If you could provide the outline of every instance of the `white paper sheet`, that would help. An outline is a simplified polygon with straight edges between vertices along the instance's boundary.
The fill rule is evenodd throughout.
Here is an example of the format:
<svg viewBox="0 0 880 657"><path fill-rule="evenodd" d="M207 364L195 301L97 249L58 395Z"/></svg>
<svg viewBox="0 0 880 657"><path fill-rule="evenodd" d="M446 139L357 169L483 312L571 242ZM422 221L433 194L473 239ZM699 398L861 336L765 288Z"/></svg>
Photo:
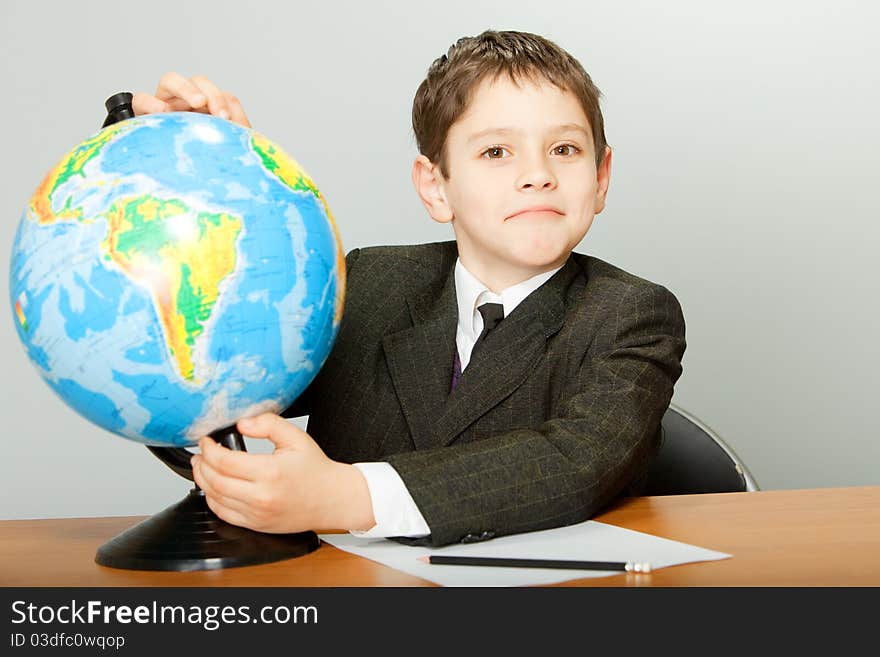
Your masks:
<svg viewBox="0 0 880 657"><path fill-rule="evenodd" d="M497 567L430 565L417 560L421 555L449 555L576 560L650 562L653 570L679 564L726 559L731 555L594 521L587 522L543 531L501 537L478 543L451 545L439 548L407 546L382 538L365 539L348 534L320 534L321 539L338 548L443 586L467 586L488 587L544 585L575 579L616 575L621 571L570 570Z"/></svg>

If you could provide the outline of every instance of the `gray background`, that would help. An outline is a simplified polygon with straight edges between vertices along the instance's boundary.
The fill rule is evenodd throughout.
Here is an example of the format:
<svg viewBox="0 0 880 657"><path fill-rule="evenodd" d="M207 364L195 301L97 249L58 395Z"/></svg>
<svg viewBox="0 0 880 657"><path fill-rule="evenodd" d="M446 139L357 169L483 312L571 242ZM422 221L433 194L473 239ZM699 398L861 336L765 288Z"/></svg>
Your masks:
<svg viewBox="0 0 880 657"><path fill-rule="evenodd" d="M614 150L610 201L579 248L668 287L679 297L686 316L688 348L673 402L702 418L731 444L766 490L880 484L876 395L880 357L880 278L871 263L880 240L877 155L880 151L877 4L866 2L731 2L717 8L702 2L486 2L443 0L429 8L406 3L169 2L15 2L0 3L0 116L3 138L0 250L6 271L16 224L34 188L63 154L100 127L104 99L118 90L153 91L163 71L206 75L241 98L253 124L302 162L329 200L346 247L452 239L451 228L431 222L410 184L410 166L416 153L409 120L412 97L429 64L457 38L490 28L544 33L579 58L603 92L607 137ZM4 273L0 350L5 374L0 401L5 427L0 473L0 518L151 514L178 500L189 488L142 447L93 427L57 399L27 360L14 332ZM264 451L266 443L249 440L251 450Z"/></svg>

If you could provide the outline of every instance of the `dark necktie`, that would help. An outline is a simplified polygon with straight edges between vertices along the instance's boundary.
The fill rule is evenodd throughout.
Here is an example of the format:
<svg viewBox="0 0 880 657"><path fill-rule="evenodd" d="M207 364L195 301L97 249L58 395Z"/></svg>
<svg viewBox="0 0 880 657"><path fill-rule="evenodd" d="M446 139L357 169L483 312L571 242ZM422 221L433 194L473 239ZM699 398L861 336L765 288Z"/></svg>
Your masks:
<svg viewBox="0 0 880 657"><path fill-rule="evenodd" d="M477 348L481 345L487 334L495 328L504 317L503 305L496 303L485 303L477 308L483 318L484 324L483 330L475 342L471 355L471 361ZM455 389L461 376L462 371L457 347L455 350L453 378L451 384L450 392Z"/></svg>
<svg viewBox="0 0 880 657"><path fill-rule="evenodd" d="M477 308L483 318L484 324L483 330L475 342L474 347L471 353L471 360L474 353L482 343L488 333L496 327L504 317L504 310L502 304L494 303L485 303Z"/></svg>

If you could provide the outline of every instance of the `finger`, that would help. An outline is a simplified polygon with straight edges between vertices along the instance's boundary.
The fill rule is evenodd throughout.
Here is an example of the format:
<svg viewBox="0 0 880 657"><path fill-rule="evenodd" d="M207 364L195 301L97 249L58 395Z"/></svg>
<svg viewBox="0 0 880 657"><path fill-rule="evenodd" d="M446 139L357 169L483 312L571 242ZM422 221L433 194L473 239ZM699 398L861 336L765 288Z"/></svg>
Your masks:
<svg viewBox="0 0 880 657"><path fill-rule="evenodd" d="M224 502L234 502L238 505L247 506L251 504L257 490L255 483L234 477L224 475L216 470L203 458L196 457L194 472L197 467L201 479L205 485L203 489L219 497L223 498Z"/></svg>
<svg viewBox="0 0 880 657"><path fill-rule="evenodd" d="M132 108L136 116L147 114L159 113L168 111L168 107L166 103L158 98L142 92L138 92L133 95L132 102Z"/></svg>
<svg viewBox="0 0 880 657"><path fill-rule="evenodd" d="M166 103L169 111L187 111L207 114L209 111L207 107L195 108L191 107L190 103L184 99L175 97L170 99Z"/></svg>
<svg viewBox="0 0 880 657"><path fill-rule="evenodd" d="M175 72L168 72L161 77L155 96L161 100L166 101L176 97L184 100L189 104L190 108L197 109L207 105L207 97L203 91L192 81Z"/></svg>
<svg viewBox="0 0 880 657"><path fill-rule="evenodd" d="M208 99L208 107L211 114L226 119L230 119L230 114L225 95L214 83L204 76L194 76L190 79Z"/></svg>
<svg viewBox="0 0 880 657"><path fill-rule="evenodd" d="M234 94L226 93L227 106L229 107L230 115L230 120L245 127L251 128L252 126L239 100Z"/></svg>
<svg viewBox="0 0 880 657"><path fill-rule="evenodd" d="M205 477L204 464L197 462L193 468L194 479L196 484L201 488L205 495L206 501L211 502L228 510L234 512L249 522L254 522L252 509L249 504L241 500L226 496L218 492Z"/></svg>
<svg viewBox="0 0 880 657"><path fill-rule="evenodd" d="M237 422L237 429L243 434L253 438L267 438L280 448L306 448L312 442L308 434L275 413L265 413L251 418L243 418Z"/></svg>
<svg viewBox="0 0 880 657"><path fill-rule="evenodd" d="M226 506L217 500L210 497L206 497L206 501L210 509L221 519L231 524L248 528L253 528L249 519L245 514L238 510L230 508Z"/></svg>
<svg viewBox="0 0 880 657"><path fill-rule="evenodd" d="M250 482L268 478L274 475L275 464L272 460L272 455L266 454L251 454L246 452L234 451L220 445L211 438L205 437L198 442L202 452L200 457L216 471L225 476L233 477Z"/></svg>

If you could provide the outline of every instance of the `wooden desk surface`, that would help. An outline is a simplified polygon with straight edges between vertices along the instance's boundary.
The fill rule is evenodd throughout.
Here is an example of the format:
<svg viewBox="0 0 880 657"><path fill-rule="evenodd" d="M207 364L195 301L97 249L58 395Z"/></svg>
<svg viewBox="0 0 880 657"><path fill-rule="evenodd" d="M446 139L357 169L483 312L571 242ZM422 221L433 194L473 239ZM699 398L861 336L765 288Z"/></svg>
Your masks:
<svg viewBox="0 0 880 657"><path fill-rule="evenodd" d="M880 486L634 498L623 500L595 520L732 554L733 559L668 567L647 575L624 574L567 582L563 586L880 586ZM185 573L123 570L102 567L93 562L98 546L141 520L141 516L101 518L0 521L0 586L395 586L434 586L429 582L323 544L317 551L299 558L265 565Z"/></svg>

